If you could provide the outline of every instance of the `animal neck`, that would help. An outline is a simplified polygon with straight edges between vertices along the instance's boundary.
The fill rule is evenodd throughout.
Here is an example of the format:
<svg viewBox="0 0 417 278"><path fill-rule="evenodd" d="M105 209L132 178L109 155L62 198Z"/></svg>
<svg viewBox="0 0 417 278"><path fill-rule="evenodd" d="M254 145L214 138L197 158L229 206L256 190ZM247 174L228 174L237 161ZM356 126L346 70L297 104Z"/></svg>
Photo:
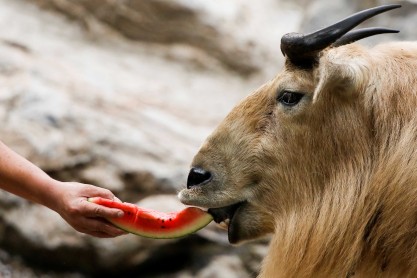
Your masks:
<svg viewBox="0 0 417 278"><path fill-rule="evenodd" d="M417 168L417 154L401 146L408 146L413 139L410 135L389 154L380 156L374 165L349 165L332 177L324 187L325 189L320 197L302 207L289 212L277 221L275 233L271 242L269 254L265 260L261 277L348 277L353 274L360 277L371 277L380 275L389 277L417 273L416 267L412 267L409 263L417 260L417 175L410 176L410 167Z"/></svg>

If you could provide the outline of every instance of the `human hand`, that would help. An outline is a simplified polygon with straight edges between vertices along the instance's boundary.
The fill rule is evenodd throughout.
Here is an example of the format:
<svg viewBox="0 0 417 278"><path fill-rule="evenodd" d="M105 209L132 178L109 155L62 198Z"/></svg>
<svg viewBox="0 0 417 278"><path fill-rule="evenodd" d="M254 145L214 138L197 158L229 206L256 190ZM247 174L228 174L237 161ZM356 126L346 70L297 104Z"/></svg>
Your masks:
<svg viewBox="0 0 417 278"><path fill-rule="evenodd" d="M123 211L118 209L109 208L92 203L86 199L90 197L101 197L113 200L120 201L119 199L114 196L112 192L106 189L87 184L85 184L74 182L58 182L53 188L54 191L52 195L55 197L54 203L49 206L54 210L60 214L62 218L76 230L82 233L101 238L111 238L125 234L127 233L115 227L104 218L123 217Z"/></svg>

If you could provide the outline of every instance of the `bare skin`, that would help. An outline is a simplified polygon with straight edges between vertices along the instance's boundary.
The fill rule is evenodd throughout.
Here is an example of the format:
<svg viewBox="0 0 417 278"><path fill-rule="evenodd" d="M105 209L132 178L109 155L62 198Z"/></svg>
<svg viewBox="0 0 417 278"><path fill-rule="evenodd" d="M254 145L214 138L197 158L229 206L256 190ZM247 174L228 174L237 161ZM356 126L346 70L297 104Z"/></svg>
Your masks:
<svg viewBox="0 0 417 278"><path fill-rule="evenodd" d="M42 170L6 146L4 143L0 142L0 188L21 197L31 201L45 206L55 211L76 230L82 233L101 238L109 238L119 236L126 233L105 220L105 218L114 217L123 217L123 210L108 208L86 201L90 197L101 197L113 200L118 200L111 191L91 185L75 182L62 182L54 179L49 176Z"/></svg>

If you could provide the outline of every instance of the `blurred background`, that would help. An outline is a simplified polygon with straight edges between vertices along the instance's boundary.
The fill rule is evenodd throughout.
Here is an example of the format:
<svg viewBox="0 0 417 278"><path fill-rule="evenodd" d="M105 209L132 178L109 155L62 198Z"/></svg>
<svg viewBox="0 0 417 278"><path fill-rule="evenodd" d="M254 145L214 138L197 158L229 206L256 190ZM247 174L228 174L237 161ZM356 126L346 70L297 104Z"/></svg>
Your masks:
<svg viewBox="0 0 417 278"><path fill-rule="evenodd" d="M417 39L416 29L417 1L341 0L265 0L261 1L243 0L214 1L196 0L0 0L0 140L56 178L65 181L79 181L107 188L122 200L158 210L173 211L183 208L175 195L185 184L190 162L205 138L238 101L275 75L284 63L279 47L282 34L294 31L309 32L328 25L359 10L387 3L401 3L404 8L389 12L367 22L361 26L383 26L401 30L401 34L377 36L360 42L367 45L389 40ZM228 244L226 233L213 224L191 236L176 240L152 240L129 235L113 239L96 239L76 232L54 212L4 192L0 190L0 277L161 277L236 278L255 277L267 248L268 238L236 247Z"/></svg>

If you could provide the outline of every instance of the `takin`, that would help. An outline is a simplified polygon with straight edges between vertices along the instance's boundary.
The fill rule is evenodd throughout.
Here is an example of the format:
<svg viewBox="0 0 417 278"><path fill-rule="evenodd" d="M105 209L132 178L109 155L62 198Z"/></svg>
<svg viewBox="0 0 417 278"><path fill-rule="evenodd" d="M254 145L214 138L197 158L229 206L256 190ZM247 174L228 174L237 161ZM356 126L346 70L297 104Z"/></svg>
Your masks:
<svg viewBox="0 0 417 278"><path fill-rule="evenodd" d="M234 244L272 234L268 251L260 270L260 277L417 277L417 42L391 42L368 48L353 42L380 33L393 33L399 31L382 28L352 29L362 22L378 14L400 7L399 5L385 5L357 13L331 26L307 35L292 33L282 36L281 49L285 57L285 64L281 73L239 103L206 140L193 160L186 187L178 195L184 204L208 208L216 222L226 221L230 243Z"/></svg>

